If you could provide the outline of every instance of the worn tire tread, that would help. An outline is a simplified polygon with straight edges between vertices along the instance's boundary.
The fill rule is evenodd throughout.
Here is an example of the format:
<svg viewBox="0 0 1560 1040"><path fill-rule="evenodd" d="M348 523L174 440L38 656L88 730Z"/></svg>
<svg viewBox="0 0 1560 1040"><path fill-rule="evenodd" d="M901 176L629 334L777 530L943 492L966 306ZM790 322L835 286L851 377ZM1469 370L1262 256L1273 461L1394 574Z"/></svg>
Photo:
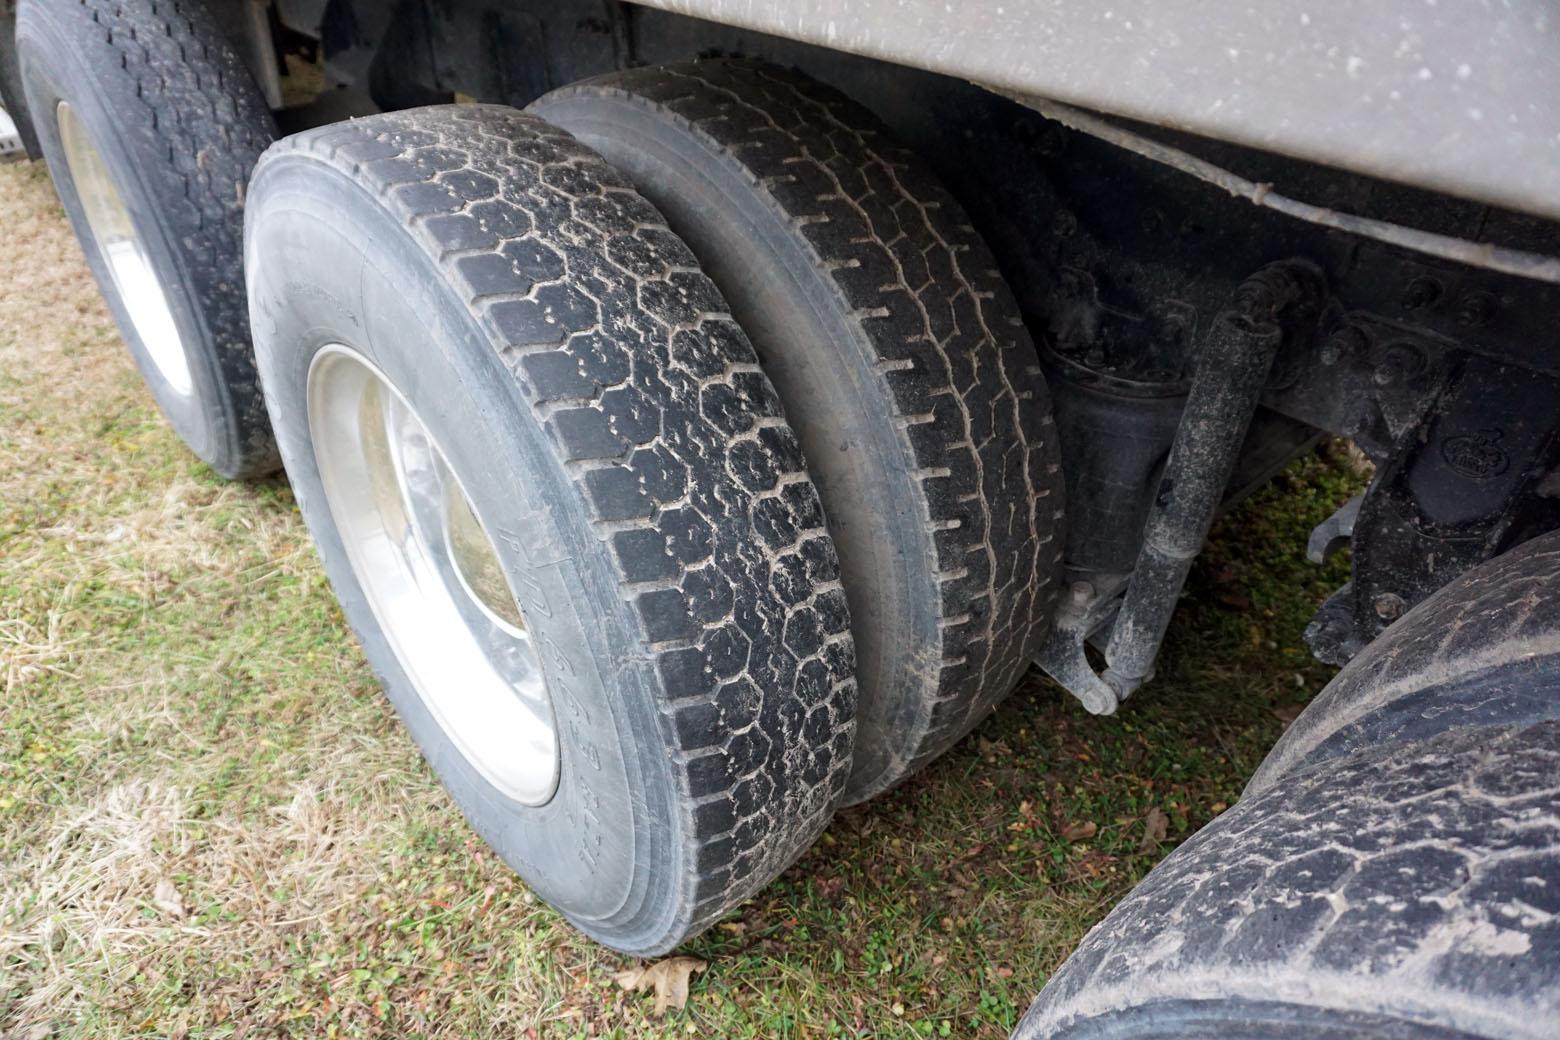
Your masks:
<svg viewBox="0 0 1560 1040"><path fill-rule="evenodd" d="M464 104L399 112L311 130L276 144L262 164L300 153L335 169L379 198L470 306L539 425L547 431L619 574L621 596L634 609L657 681L662 733L681 787L682 862L691 866L681 921L637 952L666 949L704 928L786 868L827 826L850 769L854 700L852 645L834 551L794 435L744 336L692 256L651 207L603 161L562 131L510 108Z"/></svg>
<svg viewBox="0 0 1560 1040"><path fill-rule="evenodd" d="M1248 796L1275 783L1293 769L1357 749L1386 736L1485 721L1535 721L1560 715L1560 701L1519 679L1523 672L1553 668L1560 655L1560 532L1537 537L1461 575L1398 620L1345 666L1279 740L1247 786ZM1453 703L1437 692L1456 685L1464 691Z"/></svg>
<svg viewBox="0 0 1560 1040"><path fill-rule="evenodd" d="M877 775L853 779L850 801L863 800L910 775L966 735L1015 686L1040 646L1059 595L1064 494L1050 400L1035 349L992 254L954 199L918 157L895 142L882 122L842 94L796 72L752 61L721 60L623 71L559 89L550 100L592 93L655 109L704 141L753 186L754 193L803 236L816 267L826 271L864 349L876 358L878 393L862 407L882 409L916 475L925 528L935 557L940 613L935 645L903 649L926 657L929 672L916 702L889 732L860 731L857 740L889 744L888 766Z"/></svg>
<svg viewBox="0 0 1560 1040"><path fill-rule="evenodd" d="M1219 817L1170 855L1088 936L1042 992L1015 1033L1015 1040L1142 1035L1345 1036L1432 1034L1540 1040L1560 1017L1560 896L1552 882L1560 873L1560 720L1529 725L1456 728L1424 741L1375 747L1300 769ZM1278 1006L1313 1027L1284 1033L1256 1009ZM1146 1030L1144 1024L1182 1021L1193 1011L1201 1028ZM1369 1016L1369 1028L1324 1032L1356 1015Z"/></svg>
<svg viewBox="0 0 1560 1040"><path fill-rule="evenodd" d="M233 456L210 460L231 478L265 475L280 467L253 359L242 265L244 200L249 177L258 158L277 135L274 120L248 70L203 4L189 0L22 0L19 12L19 36L29 33L38 19L57 27L91 66L99 90L107 95L150 188L158 193L159 214L176 249L184 253L194 308L208 342L199 346L217 352L225 411L236 441Z"/></svg>

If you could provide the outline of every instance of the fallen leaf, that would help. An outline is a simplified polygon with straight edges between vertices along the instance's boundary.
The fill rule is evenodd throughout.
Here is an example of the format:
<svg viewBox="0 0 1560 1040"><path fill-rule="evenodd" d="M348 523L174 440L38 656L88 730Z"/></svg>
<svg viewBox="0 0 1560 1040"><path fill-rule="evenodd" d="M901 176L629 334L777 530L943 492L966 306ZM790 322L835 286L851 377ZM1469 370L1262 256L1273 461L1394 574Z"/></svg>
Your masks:
<svg viewBox="0 0 1560 1040"><path fill-rule="evenodd" d="M1296 719L1303 709L1303 705L1290 704L1275 705L1270 708L1270 714L1284 724L1285 729Z"/></svg>
<svg viewBox="0 0 1560 1040"><path fill-rule="evenodd" d="M1139 847L1139 852L1147 852L1156 851L1159 845L1167 837L1168 816L1156 807L1149 810L1144 819L1144 834Z"/></svg>
<svg viewBox="0 0 1560 1040"><path fill-rule="evenodd" d="M660 1018L668 1009L681 1010L687 1003L690 975L707 969L707 962L689 956L675 956L649 964L629 969L615 976L615 980L622 989L631 993L650 989L654 990L654 1015Z"/></svg>
<svg viewBox="0 0 1560 1040"><path fill-rule="evenodd" d="M181 896L172 880L167 878L162 878L155 884L152 901L154 907L176 918L182 918L185 914L185 906Z"/></svg>
<svg viewBox="0 0 1560 1040"><path fill-rule="evenodd" d="M1061 837L1065 840L1071 842L1083 841L1094 837L1098 829L1097 824L1092 821L1070 823L1064 826L1061 831Z"/></svg>

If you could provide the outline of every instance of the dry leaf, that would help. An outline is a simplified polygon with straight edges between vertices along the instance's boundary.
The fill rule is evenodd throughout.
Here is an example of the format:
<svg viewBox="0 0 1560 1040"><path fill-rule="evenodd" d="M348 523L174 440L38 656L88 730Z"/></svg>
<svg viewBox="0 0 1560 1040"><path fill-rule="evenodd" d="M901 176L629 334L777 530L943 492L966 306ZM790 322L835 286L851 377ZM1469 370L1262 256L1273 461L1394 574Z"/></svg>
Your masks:
<svg viewBox="0 0 1560 1040"><path fill-rule="evenodd" d="M1096 835L1098 828L1096 823L1091 821L1069 823L1061 829L1061 836L1065 841L1074 842L1088 840Z"/></svg>
<svg viewBox="0 0 1560 1040"><path fill-rule="evenodd" d="M1303 709L1304 705L1288 704L1276 705L1270 708L1271 715L1283 723L1286 729L1296 719Z"/></svg>
<svg viewBox="0 0 1560 1040"><path fill-rule="evenodd" d="M1156 807L1149 810L1144 819L1144 835L1139 847L1139 852L1147 852L1156 851L1159 845L1167 837L1168 816Z"/></svg>
<svg viewBox="0 0 1560 1040"><path fill-rule="evenodd" d="M155 908L177 918L182 918L185 914L185 907L181 896L172 880L167 878L162 878L155 885L152 899L152 903Z"/></svg>
<svg viewBox="0 0 1560 1040"><path fill-rule="evenodd" d="M681 1010L688 1000L689 979L692 974L706 969L707 963L699 959L685 956L675 956L649 964L629 969L615 976L615 980L622 989L631 993L649 989L654 989L654 1014L660 1018L668 1009Z"/></svg>

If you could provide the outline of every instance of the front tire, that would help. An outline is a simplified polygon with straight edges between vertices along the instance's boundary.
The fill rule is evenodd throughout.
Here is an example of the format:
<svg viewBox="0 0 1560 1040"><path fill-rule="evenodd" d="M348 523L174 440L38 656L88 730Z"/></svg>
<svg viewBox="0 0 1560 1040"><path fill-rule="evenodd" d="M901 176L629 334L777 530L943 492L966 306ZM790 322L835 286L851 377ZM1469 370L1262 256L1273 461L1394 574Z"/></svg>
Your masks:
<svg viewBox="0 0 1560 1040"><path fill-rule="evenodd" d="M246 256L260 365L285 466L343 608L400 715L473 827L548 901L597 941L638 956L663 952L699 931L789 865L828 823L850 768L854 697L848 615L816 494L775 396L719 295L657 213L599 159L564 133L509 108L458 105L377 116L310 131L280 143L263 158L251 186ZM557 763L526 770L521 757L547 753L520 723L506 747L498 709L471 722L470 699L494 688L471 679L489 665L518 690L526 668L540 672ZM487 566L450 566L463 540Z"/></svg>
<svg viewBox="0 0 1560 1040"><path fill-rule="evenodd" d="M1552 532L1473 569L1409 612L1351 662L1293 723L1236 805L1173 852L1088 936L1041 993L1014 1034L1015 1040L1226 1037L1235 1040L1394 1038L1548 1040L1560 1016L1560 712L1554 690L1560 673L1560 535Z"/></svg>
<svg viewBox="0 0 1560 1040"><path fill-rule="evenodd" d="M1050 981L1013 1034L1014 1040L1125 1040L1129 1038L1261 1040L1410 1040L1549 1040L1560 1014L1560 904L1554 891L1560 851L1560 721L1532 725L1461 727L1425 740L1379 746L1294 771L1279 784L1243 800L1172 853L1088 936Z"/></svg>

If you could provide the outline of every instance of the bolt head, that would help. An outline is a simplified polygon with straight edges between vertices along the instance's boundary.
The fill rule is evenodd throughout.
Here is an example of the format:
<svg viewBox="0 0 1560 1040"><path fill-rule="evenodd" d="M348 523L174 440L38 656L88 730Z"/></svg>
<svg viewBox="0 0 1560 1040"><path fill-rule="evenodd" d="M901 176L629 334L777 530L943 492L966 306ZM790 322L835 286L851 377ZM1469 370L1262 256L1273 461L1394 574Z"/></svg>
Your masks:
<svg viewBox="0 0 1560 1040"><path fill-rule="evenodd" d="M1416 310L1432 306L1441 296L1442 288L1439 282L1434 279L1425 277L1418 277L1411 280L1405 290L1402 300L1403 309Z"/></svg>
<svg viewBox="0 0 1560 1040"><path fill-rule="evenodd" d="M1495 298L1487 292L1470 292L1462 297L1458 305L1457 320L1465 326L1475 327L1487 324L1494 316L1497 306Z"/></svg>
<svg viewBox="0 0 1560 1040"><path fill-rule="evenodd" d="M1426 361L1420 349L1409 342L1400 342L1389 347L1374 371L1373 378L1376 384L1384 387L1393 385L1416 377L1422 373L1426 366Z"/></svg>
<svg viewBox="0 0 1560 1040"><path fill-rule="evenodd" d="M1401 617L1406 610L1406 603L1402 597L1394 593L1387 592L1379 594L1373 599L1373 607L1378 617L1384 621L1391 622Z"/></svg>
<svg viewBox="0 0 1560 1040"><path fill-rule="evenodd" d="M1368 348L1368 343L1364 335L1359 329L1345 326L1332 333L1319 349L1319 359L1324 366L1331 366Z"/></svg>

